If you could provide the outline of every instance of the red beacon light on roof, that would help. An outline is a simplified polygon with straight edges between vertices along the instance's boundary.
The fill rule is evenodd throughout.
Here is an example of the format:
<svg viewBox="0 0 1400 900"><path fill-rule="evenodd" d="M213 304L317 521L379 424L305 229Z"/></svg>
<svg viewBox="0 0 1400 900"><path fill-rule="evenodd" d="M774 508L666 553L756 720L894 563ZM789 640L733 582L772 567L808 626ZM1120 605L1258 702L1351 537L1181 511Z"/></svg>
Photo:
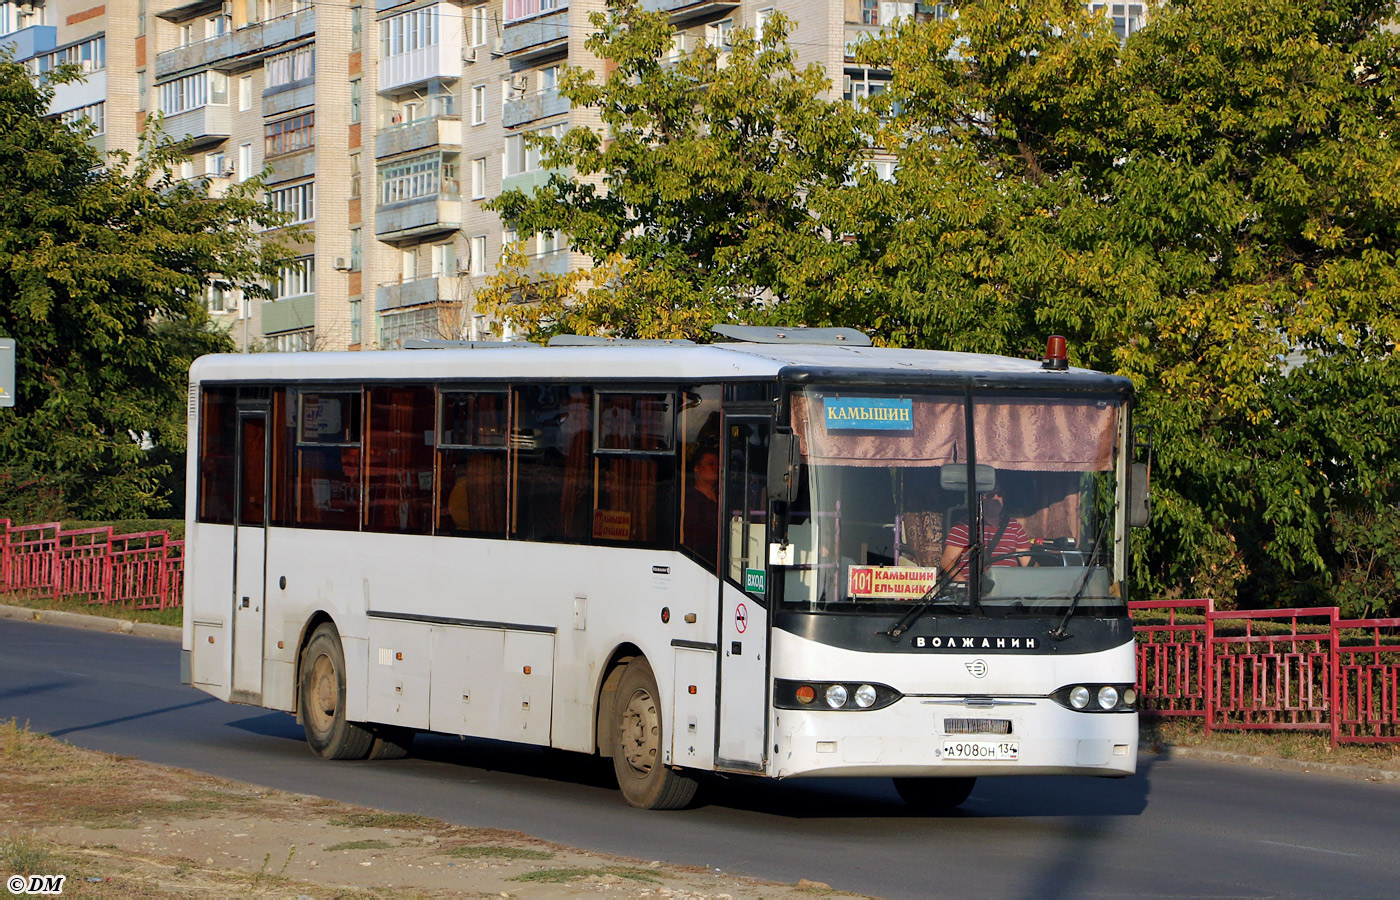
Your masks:
<svg viewBox="0 0 1400 900"><path fill-rule="evenodd" d="M1042 367L1049 370L1064 371L1068 369L1068 363L1067 342L1065 337L1058 335L1053 335L1048 338L1045 356L1042 360Z"/></svg>

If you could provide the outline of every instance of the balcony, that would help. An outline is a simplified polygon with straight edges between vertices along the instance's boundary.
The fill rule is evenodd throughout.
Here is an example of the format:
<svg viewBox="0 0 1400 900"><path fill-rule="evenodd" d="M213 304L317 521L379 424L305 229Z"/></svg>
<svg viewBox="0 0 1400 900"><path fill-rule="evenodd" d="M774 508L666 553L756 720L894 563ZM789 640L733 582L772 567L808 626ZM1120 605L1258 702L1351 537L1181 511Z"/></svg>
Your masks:
<svg viewBox="0 0 1400 900"><path fill-rule="evenodd" d="M666 11L670 13L670 20L672 24L729 13L741 5L737 0L642 0L641 7L648 12Z"/></svg>
<svg viewBox="0 0 1400 900"><path fill-rule="evenodd" d="M270 301L265 301L260 304L262 334L267 335L309 328L315 325L315 294L307 294Z"/></svg>
<svg viewBox="0 0 1400 900"><path fill-rule="evenodd" d="M562 97L554 90L536 92L506 101L501 119L505 128L513 128L540 119L569 112L571 106L568 100Z"/></svg>
<svg viewBox="0 0 1400 900"><path fill-rule="evenodd" d="M556 251L528 256L524 271L527 277L533 282L540 280L546 275L563 276L569 272L569 253L567 249L556 250Z"/></svg>
<svg viewBox="0 0 1400 900"><path fill-rule="evenodd" d="M432 235L454 232L461 227L461 200L457 192L435 194L387 205L376 206L375 221L376 236L381 240L390 243L411 243Z"/></svg>
<svg viewBox="0 0 1400 900"><path fill-rule="evenodd" d="M191 149L197 149L222 142L230 136L232 116L228 104L210 104L165 117L164 122L164 130L175 142L188 138L192 140Z"/></svg>
<svg viewBox="0 0 1400 900"><path fill-rule="evenodd" d="M376 158L383 158L420 150L439 148L447 152L460 152L462 140L460 119L456 117L432 117L392 126L376 133L375 152Z"/></svg>
<svg viewBox="0 0 1400 900"><path fill-rule="evenodd" d="M13 51L13 58L22 62L34 56L53 50L56 45L56 25L36 25L23 28L5 35L0 40L0 48L10 47Z"/></svg>
<svg viewBox="0 0 1400 900"><path fill-rule="evenodd" d="M263 116L269 118L279 116L294 110L312 107L315 102L315 81L314 77L269 89L263 91Z"/></svg>
<svg viewBox="0 0 1400 900"><path fill-rule="evenodd" d="M288 44L314 35L316 31L315 9L312 7L157 54L155 61L155 78L160 81L175 73L187 70L212 67L224 72L254 67L266 56L278 51Z"/></svg>
<svg viewBox="0 0 1400 900"><path fill-rule="evenodd" d="M535 170L502 177L502 192L513 190L520 190L528 194L548 183L551 175L556 171L563 170Z"/></svg>
<svg viewBox="0 0 1400 900"><path fill-rule="evenodd" d="M457 302L460 284L460 279L456 277L429 277L417 279L383 284L376 288L376 311L381 312L443 301Z"/></svg>
<svg viewBox="0 0 1400 900"><path fill-rule="evenodd" d="M503 54L514 59L527 60L562 49L567 42L569 33L568 10L567 8L552 13L516 21L506 21L502 46Z"/></svg>

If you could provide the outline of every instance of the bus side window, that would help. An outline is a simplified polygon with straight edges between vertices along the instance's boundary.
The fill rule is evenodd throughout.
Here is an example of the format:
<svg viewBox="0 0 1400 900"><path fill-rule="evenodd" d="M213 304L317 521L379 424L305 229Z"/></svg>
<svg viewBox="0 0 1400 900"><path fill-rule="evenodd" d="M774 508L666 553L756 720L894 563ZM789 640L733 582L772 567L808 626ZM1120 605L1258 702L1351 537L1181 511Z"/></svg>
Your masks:
<svg viewBox="0 0 1400 900"><path fill-rule="evenodd" d="M508 397L505 391L479 392L443 390L440 395L438 446L438 510L437 533L504 538L506 530Z"/></svg>
<svg viewBox="0 0 1400 900"><path fill-rule="evenodd" d="M203 392L203 401L200 412L198 521L220 524L232 524L234 520L236 483L235 448L237 429L237 387L206 387Z"/></svg>
<svg viewBox="0 0 1400 900"><path fill-rule="evenodd" d="M366 469L367 531L426 534L431 532L433 497L433 450L431 442L434 420L434 390L427 386L373 386L368 391L367 465Z"/></svg>
<svg viewBox="0 0 1400 900"><path fill-rule="evenodd" d="M597 542L629 542L669 550L674 539L675 444L672 393L625 394L599 391L598 398L596 465L592 537Z"/></svg>
<svg viewBox="0 0 1400 900"><path fill-rule="evenodd" d="M717 563L720 525L719 520L718 489L720 441L720 415L721 387L717 385L699 385L682 389L680 427L683 440L680 467L682 479L680 521L680 544L692 552L713 571Z"/></svg>
<svg viewBox="0 0 1400 900"><path fill-rule="evenodd" d="M360 525L361 445L361 392L332 392L299 392L297 408L297 428L294 469L296 492L293 522L294 526L357 531Z"/></svg>
<svg viewBox="0 0 1400 900"><path fill-rule="evenodd" d="M513 391L513 424L510 438L515 488L513 492L510 536L518 539L590 544L592 531L592 391L588 387L550 384L517 386Z"/></svg>

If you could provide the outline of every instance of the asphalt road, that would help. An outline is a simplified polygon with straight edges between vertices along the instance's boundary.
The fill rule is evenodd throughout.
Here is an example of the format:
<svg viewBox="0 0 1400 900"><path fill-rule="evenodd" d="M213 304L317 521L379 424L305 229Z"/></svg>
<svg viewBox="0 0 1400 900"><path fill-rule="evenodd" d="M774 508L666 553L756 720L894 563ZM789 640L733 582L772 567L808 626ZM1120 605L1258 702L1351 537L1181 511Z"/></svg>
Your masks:
<svg viewBox="0 0 1400 900"><path fill-rule="evenodd" d="M910 814L884 780L715 780L699 808L676 812L643 812L626 807L600 767L580 757L499 743L432 736L420 737L413 758L389 762L329 763L312 759L292 716L223 703L179 684L177 643L0 619L0 720L12 718L77 745L388 810L424 814L463 824L513 829L568 845L791 882L804 877L847 890L893 898L1110 897L1394 897L1400 890L1400 787L1188 761L1141 760L1138 776L1122 780L1030 777L982 780L961 811L942 817Z"/></svg>

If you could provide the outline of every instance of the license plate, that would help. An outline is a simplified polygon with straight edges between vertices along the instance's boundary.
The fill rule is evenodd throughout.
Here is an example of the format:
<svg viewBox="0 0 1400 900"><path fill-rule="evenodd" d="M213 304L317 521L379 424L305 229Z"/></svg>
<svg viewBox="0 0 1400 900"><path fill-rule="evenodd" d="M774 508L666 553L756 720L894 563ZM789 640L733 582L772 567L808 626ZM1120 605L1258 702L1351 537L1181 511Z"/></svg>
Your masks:
<svg viewBox="0 0 1400 900"><path fill-rule="evenodd" d="M1019 757L1019 744L1015 741L959 741L947 740L943 742L942 756L944 760L997 761L1016 761Z"/></svg>

